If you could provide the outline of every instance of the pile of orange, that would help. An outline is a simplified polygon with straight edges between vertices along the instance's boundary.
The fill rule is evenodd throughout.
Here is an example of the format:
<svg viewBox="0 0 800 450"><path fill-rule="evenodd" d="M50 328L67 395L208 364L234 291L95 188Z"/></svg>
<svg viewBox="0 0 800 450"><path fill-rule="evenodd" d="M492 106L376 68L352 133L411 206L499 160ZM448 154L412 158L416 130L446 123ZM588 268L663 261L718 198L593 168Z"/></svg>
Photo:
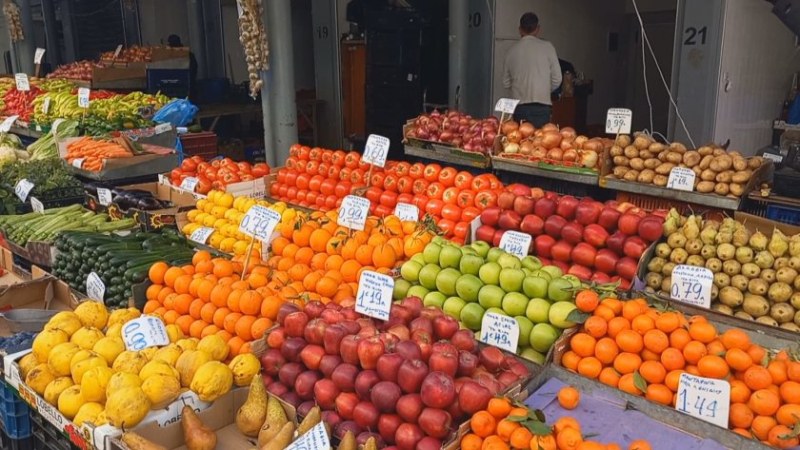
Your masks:
<svg viewBox="0 0 800 450"><path fill-rule="evenodd" d="M786 448L798 446L798 437L793 436L792 429L800 420L800 362L794 361L786 351L771 352L759 345L751 342L749 335L741 329L731 328L722 333L702 316L687 317L676 311L661 311L649 306L644 299L624 301L612 298L597 300L592 291L582 291L577 297L585 297L578 303L590 306L592 314L570 341L570 349L561 356L561 365L584 376L663 405L674 406L680 375L685 372L698 376L729 380L731 387L729 427L737 433L775 447Z"/></svg>

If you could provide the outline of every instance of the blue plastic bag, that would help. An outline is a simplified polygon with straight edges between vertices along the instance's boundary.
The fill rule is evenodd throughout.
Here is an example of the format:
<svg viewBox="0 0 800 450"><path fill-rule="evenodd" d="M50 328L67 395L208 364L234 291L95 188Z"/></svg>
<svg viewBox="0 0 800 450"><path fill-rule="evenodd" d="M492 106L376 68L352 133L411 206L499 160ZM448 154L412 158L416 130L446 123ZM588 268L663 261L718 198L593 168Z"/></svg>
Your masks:
<svg viewBox="0 0 800 450"><path fill-rule="evenodd" d="M159 109L153 117L153 121L160 123L171 123L173 127L185 126L191 122L198 112L198 108L189 101L185 99L176 99Z"/></svg>

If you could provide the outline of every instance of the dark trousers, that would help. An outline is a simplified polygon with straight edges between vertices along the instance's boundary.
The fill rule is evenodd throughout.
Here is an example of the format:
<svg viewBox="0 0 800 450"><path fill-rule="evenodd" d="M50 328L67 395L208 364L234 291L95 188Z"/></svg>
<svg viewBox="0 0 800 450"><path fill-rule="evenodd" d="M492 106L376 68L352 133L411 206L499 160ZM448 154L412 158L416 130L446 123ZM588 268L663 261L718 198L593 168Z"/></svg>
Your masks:
<svg viewBox="0 0 800 450"><path fill-rule="evenodd" d="M524 121L532 123L534 127L539 128L550 121L552 106L538 103L517 104L513 115L514 119L519 122Z"/></svg>

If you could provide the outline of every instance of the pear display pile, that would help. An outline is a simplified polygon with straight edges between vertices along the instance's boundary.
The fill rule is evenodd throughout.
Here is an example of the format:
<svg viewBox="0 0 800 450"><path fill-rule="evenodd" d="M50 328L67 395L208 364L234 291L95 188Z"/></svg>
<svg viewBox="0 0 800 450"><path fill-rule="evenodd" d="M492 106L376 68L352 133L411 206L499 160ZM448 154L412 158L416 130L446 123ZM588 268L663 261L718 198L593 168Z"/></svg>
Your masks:
<svg viewBox="0 0 800 450"><path fill-rule="evenodd" d="M698 215L683 217L672 209L664 224L664 235L667 241L657 244L653 257L647 265L648 273L645 279L648 291L669 295L671 284L671 274L676 265L684 264L708 268L714 275L712 290L712 309L741 318L800 332L800 234L788 237L776 228L769 237L761 232L751 233L743 224L731 218L727 218L722 221L704 220Z"/></svg>

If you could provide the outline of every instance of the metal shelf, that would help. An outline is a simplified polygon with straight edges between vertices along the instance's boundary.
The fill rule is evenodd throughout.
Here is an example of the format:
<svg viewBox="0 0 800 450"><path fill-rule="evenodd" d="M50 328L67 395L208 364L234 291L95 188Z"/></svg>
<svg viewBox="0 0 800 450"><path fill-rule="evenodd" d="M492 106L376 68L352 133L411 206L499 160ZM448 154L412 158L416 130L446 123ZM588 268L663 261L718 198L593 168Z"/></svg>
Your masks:
<svg viewBox="0 0 800 450"><path fill-rule="evenodd" d="M405 145L404 148L406 154L436 161L468 167L487 169L491 165L490 160L482 161L472 158L457 155L448 151L444 151L432 149L426 149L409 145Z"/></svg>
<svg viewBox="0 0 800 450"><path fill-rule="evenodd" d="M520 164L512 162L499 158L492 158L492 164L493 168L499 171L505 171L541 177L594 186L598 186L598 175L585 174L562 171L556 171L539 168L524 164Z"/></svg>
<svg viewBox="0 0 800 450"><path fill-rule="evenodd" d="M601 177L599 180L599 185L604 188L625 192L645 195L679 201L721 209L730 210L738 210L742 199L719 196L715 194L708 194L670 189L658 186L634 182L623 181Z"/></svg>

